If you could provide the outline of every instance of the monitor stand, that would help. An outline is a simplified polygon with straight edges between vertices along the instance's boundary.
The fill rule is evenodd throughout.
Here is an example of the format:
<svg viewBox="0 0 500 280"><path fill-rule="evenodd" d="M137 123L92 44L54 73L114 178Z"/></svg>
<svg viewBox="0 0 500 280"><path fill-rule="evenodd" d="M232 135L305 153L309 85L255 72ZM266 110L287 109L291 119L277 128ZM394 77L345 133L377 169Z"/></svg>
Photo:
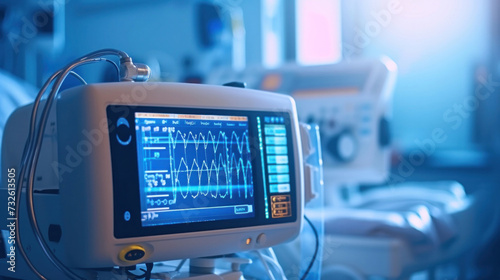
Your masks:
<svg viewBox="0 0 500 280"><path fill-rule="evenodd" d="M189 271L181 271L176 274L171 272L167 273L170 275L170 279L195 280L238 280L243 279L243 274L240 270L240 266L244 264L251 264L252 260L251 259L235 257L225 257L221 256L219 257L212 257L194 258L189 260ZM229 264L226 269L217 268L216 262Z"/></svg>

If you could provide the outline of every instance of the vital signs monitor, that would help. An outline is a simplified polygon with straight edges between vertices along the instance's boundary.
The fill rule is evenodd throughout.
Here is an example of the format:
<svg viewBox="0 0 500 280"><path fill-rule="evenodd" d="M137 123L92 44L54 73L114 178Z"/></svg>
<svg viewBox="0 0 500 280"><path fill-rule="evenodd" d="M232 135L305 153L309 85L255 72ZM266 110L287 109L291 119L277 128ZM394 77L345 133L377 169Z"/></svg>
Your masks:
<svg viewBox="0 0 500 280"><path fill-rule="evenodd" d="M233 87L168 83L143 83L121 82L78 86L59 93L55 110L49 115L34 184L35 210L42 234L49 248L62 263L71 268L84 269L131 265L160 261L218 255L268 247L293 239L300 231L302 222L304 182L299 125L294 101L289 96ZM33 104L14 111L6 125L2 148L2 170L19 170L24 146L21 140L28 136L29 118ZM51 263L36 256L43 256L27 221L21 217L26 214L23 206L19 225L24 248L31 245L32 264L37 267L50 267Z"/></svg>

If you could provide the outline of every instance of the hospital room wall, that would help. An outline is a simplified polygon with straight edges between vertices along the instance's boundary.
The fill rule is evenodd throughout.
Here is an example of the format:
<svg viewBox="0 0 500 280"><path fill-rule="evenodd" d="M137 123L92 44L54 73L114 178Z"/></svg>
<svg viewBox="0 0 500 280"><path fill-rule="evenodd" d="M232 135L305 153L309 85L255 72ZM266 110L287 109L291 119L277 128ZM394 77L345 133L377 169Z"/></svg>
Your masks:
<svg viewBox="0 0 500 280"><path fill-rule="evenodd" d="M498 174L500 158L499 148L500 144L499 134L500 114L498 108L500 101L499 76L494 57L496 45L500 44L498 28L498 4L490 0L443 1L379 0L368 1L344 0L342 4L342 34L344 59L387 55L398 64L398 77L393 98L392 132L395 150L390 180L400 181L459 180L469 193L479 190L496 190L500 180ZM434 138L436 131L443 132L443 138L436 142Z"/></svg>
<svg viewBox="0 0 500 280"><path fill-rule="evenodd" d="M408 0L374 1L343 1L343 48L345 58L362 57L374 57L388 54L398 65L398 80L394 94L394 115L393 124L394 138L403 150L414 149L419 143L430 137L434 129L443 129L448 136L446 141L437 145L437 149L471 150L475 148L474 115L480 108L469 110L462 118L455 110L456 106L466 106L474 93L476 73L487 66L491 53L490 0L470 1L412 1Z"/></svg>

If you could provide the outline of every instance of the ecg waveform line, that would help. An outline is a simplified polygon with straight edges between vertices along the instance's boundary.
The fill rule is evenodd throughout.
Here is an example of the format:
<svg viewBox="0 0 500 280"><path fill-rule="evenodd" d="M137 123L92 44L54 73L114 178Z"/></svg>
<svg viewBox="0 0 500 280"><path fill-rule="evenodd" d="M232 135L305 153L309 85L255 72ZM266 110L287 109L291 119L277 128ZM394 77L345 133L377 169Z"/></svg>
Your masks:
<svg viewBox="0 0 500 280"><path fill-rule="evenodd" d="M167 136L153 136L151 129L142 131L144 147L144 163L146 170L152 170L151 159L167 160L170 167L171 174L170 178L172 190L172 199L168 201L172 204L176 203L178 194L185 199L189 196L195 198L201 195L216 198L233 198L233 188L237 188L238 198L244 198L253 197L252 168L248 135L248 130L244 130L240 137L235 130L231 131L231 136L227 137L228 133L221 131L214 133L210 130L206 133L200 132L195 134L191 131L184 133L178 130L174 132L170 130ZM151 186L158 187L157 176L147 174L145 180ZM148 199L148 203L155 204L159 203L157 199ZM155 147L165 147L165 150L149 149ZM166 185L164 176L160 182L162 186ZM161 157L161 153L168 152L167 157Z"/></svg>
<svg viewBox="0 0 500 280"><path fill-rule="evenodd" d="M199 185L199 187L196 195L190 194L195 198L201 193L202 195L207 196L209 192L208 188L205 193L202 192L201 187L203 174L207 174L207 182L210 182L210 178L212 178L212 174L214 171L217 184L216 194L210 193L213 198L217 197L217 193L221 198L225 198L230 191L230 185L232 185L231 176L234 170L236 171L237 181L240 182L240 171L243 170L241 173L243 177L243 183L245 190L245 198L247 198L248 193L247 189L248 183L248 176L252 174L252 168L251 164L248 160L245 165L244 161L241 157L237 160L234 154L231 157L230 165L224 164L224 160L222 155L219 156L218 164L215 160L212 160L209 168L205 160L202 160L201 169L196 159L194 159L190 169L184 158L182 159L177 168L173 172L175 179L176 186L178 187L182 186L179 178L184 171L185 171L188 185L190 185L193 173L197 174ZM220 185L224 185L226 190L225 194L218 193ZM221 170L223 171L222 175L226 178L225 184L220 184L221 178ZM181 194L185 199L188 193L184 194L181 188ZM253 188L250 189L251 194L249 195L253 196ZM238 189L239 196L241 196L239 187Z"/></svg>
<svg viewBox="0 0 500 280"><path fill-rule="evenodd" d="M198 150L200 143L203 142L204 148L206 150L209 144L212 144L214 152L216 151L218 147L221 142L221 137L225 144L235 144L238 146L238 150L241 155L243 153L243 149L246 143L246 151L250 154L250 148L248 144L248 132L246 129L241 138L241 143L242 144L238 143L239 138L234 130L233 132L232 130L230 142L227 142L226 132L222 131L219 131L218 136L215 136L210 130L205 137L202 132L195 135L190 131L187 136L178 130L175 133L175 138L172 139L172 133L170 131L168 136L160 137L152 137L154 136L146 137L143 139L144 144L171 144L171 142L177 143L179 142L178 138L181 137L185 149L190 144L194 144L197 151ZM143 149L151 149L151 147L146 147ZM236 138L236 142L232 142L234 138ZM207 138L211 138L212 141L207 140ZM192 140L190 141L190 137ZM169 140L171 139L174 141Z"/></svg>

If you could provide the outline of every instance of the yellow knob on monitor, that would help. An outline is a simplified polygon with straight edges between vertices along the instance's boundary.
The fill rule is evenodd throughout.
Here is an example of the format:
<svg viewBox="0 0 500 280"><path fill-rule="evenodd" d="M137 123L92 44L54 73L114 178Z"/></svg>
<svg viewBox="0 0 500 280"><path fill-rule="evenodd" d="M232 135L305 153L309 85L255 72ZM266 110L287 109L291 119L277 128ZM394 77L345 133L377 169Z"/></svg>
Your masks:
<svg viewBox="0 0 500 280"><path fill-rule="evenodd" d="M127 262L135 262L142 259L145 255L146 253L145 249L141 246L137 245L129 245L120 251L119 256L118 255L120 261Z"/></svg>

